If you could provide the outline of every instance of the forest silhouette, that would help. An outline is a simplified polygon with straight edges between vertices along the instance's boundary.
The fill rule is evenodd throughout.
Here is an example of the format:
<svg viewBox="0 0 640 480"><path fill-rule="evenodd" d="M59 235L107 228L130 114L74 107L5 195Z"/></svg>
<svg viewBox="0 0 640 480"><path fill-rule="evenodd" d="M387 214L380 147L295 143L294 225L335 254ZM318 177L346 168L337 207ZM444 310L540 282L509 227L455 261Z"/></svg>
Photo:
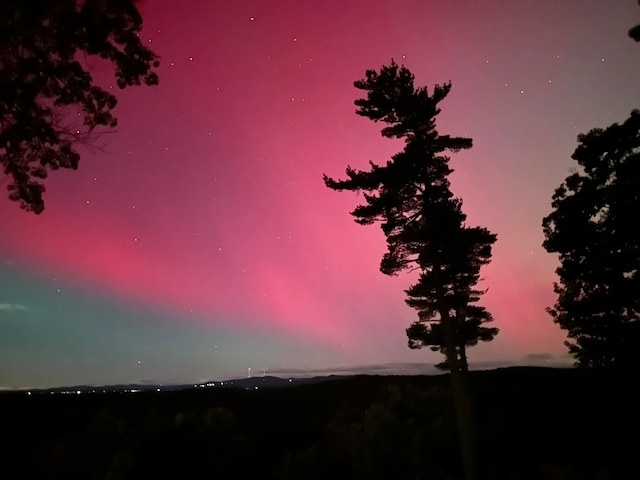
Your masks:
<svg viewBox="0 0 640 480"><path fill-rule="evenodd" d="M636 432L640 426L635 389L628 375L640 366L636 350L640 340L640 242L636 226L640 202L640 111L634 110L626 121L580 135L573 157L579 166L552 195L552 212L542 220L546 251L559 254L557 303L547 311L568 337L566 344L579 369L513 369L469 373L466 348L498 335L491 313L478 303L484 291L478 287L481 267L489 263L497 235L485 228L467 226L461 200L449 190L449 154L472 147L471 139L439 134L436 123L440 103L449 93L452 83L416 88L412 72L392 61L353 84L367 95L355 101L357 114L385 124L382 136L404 140L404 149L382 165L371 162L369 172L347 168L345 180L323 177L329 189L362 192L365 202L351 212L360 225L380 223L388 248L380 264L381 273L394 276L405 270L418 270L418 282L407 289L407 304L417 311L417 320L406 329L410 348L426 347L444 354L440 366L449 373L432 377L352 377L285 389L145 393L138 395L99 394L74 397L16 392L2 394L2 450L9 460L2 478L200 478L205 475L217 478L458 478L473 479L548 478L579 479L640 478ZM44 211L44 181L52 170L79 168L78 145L90 144L103 128L114 128L116 96L95 85L88 67L79 60L79 54L98 57L112 65L118 87L158 84L159 56L143 45L138 35L143 22L134 0L9 1L0 4L0 155L10 200L35 215ZM629 38L639 42L639 25L628 31Z"/></svg>
<svg viewBox="0 0 640 480"><path fill-rule="evenodd" d="M3 478L101 478L124 479L142 478L295 479L387 479L391 478L452 479L463 477L448 375L430 376L375 376L329 377L317 383L255 390L204 388L172 392L58 394L27 392L0 393L3 412L0 417ZM513 367L495 370L470 372L469 391L476 407L479 470L485 479L555 479L588 480L638 478L639 468L637 431L640 425L636 409L639 398L634 385L615 373L594 369L555 369L535 367Z"/></svg>

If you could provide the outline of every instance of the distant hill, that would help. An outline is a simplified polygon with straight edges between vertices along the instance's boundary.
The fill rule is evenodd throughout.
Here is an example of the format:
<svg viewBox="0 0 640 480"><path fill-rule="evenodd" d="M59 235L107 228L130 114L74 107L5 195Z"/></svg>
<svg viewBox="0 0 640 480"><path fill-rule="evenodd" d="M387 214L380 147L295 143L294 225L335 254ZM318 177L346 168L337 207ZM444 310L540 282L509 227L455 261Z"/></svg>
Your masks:
<svg viewBox="0 0 640 480"><path fill-rule="evenodd" d="M32 394L63 394L67 395L82 394L117 393L134 393L147 392L178 391L197 389L228 389L232 388L250 390L255 390L263 388L280 388L323 382L343 378L342 376L331 375L305 378L283 378L272 376L253 377L218 381L211 381L195 384L122 384L101 386L81 385L58 387L42 389L21 390L17 392ZM0 394L12 392L11 390L3 390Z"/></svg>

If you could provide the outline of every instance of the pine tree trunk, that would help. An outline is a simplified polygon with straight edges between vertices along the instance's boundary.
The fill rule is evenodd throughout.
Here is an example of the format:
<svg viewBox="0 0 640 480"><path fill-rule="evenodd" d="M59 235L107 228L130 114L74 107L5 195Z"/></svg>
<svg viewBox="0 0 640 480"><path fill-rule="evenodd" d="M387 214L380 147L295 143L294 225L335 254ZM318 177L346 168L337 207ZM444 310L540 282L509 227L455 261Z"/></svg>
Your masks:
<svg viewBox="0 0 640 480"><path fill-rule="evenodd" d="M459 346L459 352L461 365L460 366L463 373L466 377L466 375L468 371L468 364L465 345L464 346L463 344Z"/></svg>
<svg viewBox="0 0 640 480"><path fill-rule="evenodd" d="M466 371L463 367L462 359L466 362L466 355L461 349L462 360L458 355L458 349L453 322L455 319L451 317L446 307L440 310L441 321L444 335L446 355L450 370L451 386L454 407L465 476L465 480L477 480L475 438L471 410L471 405L466 386ZM441 302L442 306L446 304ZM443 294L440 298L444 298Z"/></svg>
<svg viewBox="0 0 640 480"><path fill-rule="evenodd" d="M466 349L464 341L460 341L458 348L459 352L460 368L464 375L466 376L468 369L468 363L466 353ZM461 318L462 314L459 310L457 310L455 319L457 330L459 332L462 326L462 322ZM454 340L458 340L457 338Z"/></svg>

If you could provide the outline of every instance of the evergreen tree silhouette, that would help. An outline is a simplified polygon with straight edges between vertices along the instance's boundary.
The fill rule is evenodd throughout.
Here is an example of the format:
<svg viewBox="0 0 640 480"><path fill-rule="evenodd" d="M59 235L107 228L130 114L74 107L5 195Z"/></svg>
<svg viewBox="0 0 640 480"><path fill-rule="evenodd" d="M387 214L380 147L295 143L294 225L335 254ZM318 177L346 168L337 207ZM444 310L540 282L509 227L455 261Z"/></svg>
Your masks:
<svg viewBox="0 0 640 480"><path fill-rule="evenodd" d="M95 85L91 74L79 60L86 56L98 56L114 65L116 82L120 88L140 84L157 85L159 76L152 70L159 65L158 57L142 43L139 34L142 27L142 19L133 0L3 0L0 4L0 162L8 179L9 198L20 203L23 209L39 214L44 210L43 192L45 188L42 182L51 170L62 168L77 169L80 156L75 146L82 143L90 145L96 138L96 127L115 127L117 122L112 112L118 101L114 95Z"/></svg>
<svg viewBox="0 0 640 480"><path fill-rule="evenodd" d="M366 92L366 98L356 100L357 114L388 125L381 130L384 137L405 139L405 148L381 166L370 161L370 171L359 171L347 166L345 180L336 180L325 175L324 182L330 189L362 192L366 203L355 208L352 213L357 223L368 226L379 221L386 237L388 249L381 261L381 272L393 276L406 269L417 269L420 273L418 282L407 290L407 303L418 311L418 320L407 331L410 347L417 348L426 345L445 353L445 365L449 368L465 470L468 479L475 478L474 442L469 399L466 392L465 377L467 366L465 347L481 340L491 340L498 329L488 329L482 325L492 319L486 310L474 305L483 292L474 288L479 279L480 267L489 261L496 236L484 228L466 226L461 200L453 196L447 176L452 172L447 153L471 148L472 139L442 135L437 132L435 119L440 111L438 105L449 93L452 84L436 85L431 95L425 87L414 87L414 76L407 68L392 62L378 71L367 70L365 79L354 82L355 87Z"/></svg>

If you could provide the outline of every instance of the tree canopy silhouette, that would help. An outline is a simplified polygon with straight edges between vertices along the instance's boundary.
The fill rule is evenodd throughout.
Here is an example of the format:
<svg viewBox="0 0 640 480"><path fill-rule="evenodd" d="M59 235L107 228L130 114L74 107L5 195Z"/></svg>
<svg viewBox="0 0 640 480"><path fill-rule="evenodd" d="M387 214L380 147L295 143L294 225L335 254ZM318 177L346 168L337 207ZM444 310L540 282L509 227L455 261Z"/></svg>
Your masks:
<svg viewBox="0 0 640 480"><path fill-rule="evenodd" d="M117 85L121 88L133 85L157 85L159 76L152 70L159 65L158 57L140 41L139 35L142 25L142 18L133 0L3 0L0 4L0 161L8 181L9 198L20 203L25 210L40 214L44 208L43 193L45 188L42 182L51 170L62 168L77 169L80 156L75 147L79 143L91 141L96 126L115 127L117 122L112 112L118 101L113 94L96 85L86 65L86 56L97 56L113 65Z"/></svg>
<svg viewBox="0 0 640 480"><path fill-rule="evenodd" d="M638 212L640 208L640 111L635 110L623 124L614 124L605 129L595 129L578 137L579 145L571 157L580 165L580 170L567 177L553 195L552 212L542 220L546 239L543 244L546 251L559 253L560 265L556 271L560 281L553 286L558 298L553 308L548 309L555 322L568 332L567 346L576 359L578 365L592 367L617 366L636 366L640 363L637 351L640 339L640 238L637 233Z"/></svg>
<svg viewBox="0 0 640 480"><path fill-rule="evenodd" d="M352 213L358 224L369 225L379 221L387 240L388 251L383 256L380 269L384 274L394 275L405 269L419 269L419 281L407 290L407 304L419 312L419 320L408 330L411 347L431 346L450 356L449 367L463 368L461 361L465 346L492 339L498 330L483 326L493 318L484 308L474 305L484 292L473 288L480 279L480 267L489 261L496 236L484 228L465 226L466 216L461 212L462 201L453 196L447 176L452 172L446 152L454 152L472 147L472 139L439 135L435 127L435 118L441 110L437 106L449 93L452 84L437 85L431 95L425 87L414 88L414 75L404 66L400 67L393 61L378 72L368 69L365 80L355 82L356 87L367 92L367 98L356 100L357 114L389 125L381 130L384 137L405 139L405 148L382 167L370 161L370 171L357 171L347 166L347 180L337 180L324 176L325 185L335 190L362 191L366 204L357 206ZM450 324L455 346L448 353L444 324Z"/></svg>
<svg viewBox="0 0 640 480"><path fill-rule="evenodd" d="M446 153L471 148L472 139L442 135L437 132L435 120L440 111L438 105L450 92L451 84L436 85L431 95L426 87L414 87L414 76L407 68L392 62L378 71L367 70L365 79L354 82L355 87L366 92L366 98L356 100L357 114L387 125L381 132L384 137L405 139L405 147L382 166L370 161L370 170L362 172L347 166L345 180L336 180L325 175L324 182L330 189L362 192L366 203L356 207L352 212L357 224L368 225L379 222L386 237L388 250L383 256L380 267L383 274L394 275L405 269L418 269L420 280L406 291L408 305L418 311L418 319L407 331L410 347L417 348L425 345L446 354L445 365L450 371L467 478L474 478L470 409L464 386L464 376L467 366L465 348L482 340L491 340L498 331L483 326L493 318L481 307L475 305L483 292L473 287L479 282L481 266L489 262L496 236L484 228L466 226L461 200L453 196L447 176L452 173Z"/></svg>

